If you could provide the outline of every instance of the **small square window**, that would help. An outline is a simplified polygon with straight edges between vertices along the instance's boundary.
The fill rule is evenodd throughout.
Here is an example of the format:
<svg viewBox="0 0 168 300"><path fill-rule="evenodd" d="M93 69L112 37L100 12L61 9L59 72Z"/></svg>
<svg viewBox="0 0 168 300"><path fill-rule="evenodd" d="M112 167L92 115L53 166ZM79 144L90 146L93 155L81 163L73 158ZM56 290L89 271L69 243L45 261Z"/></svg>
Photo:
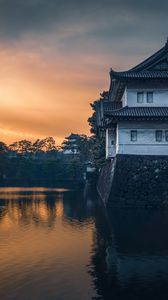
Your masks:
<svg viewBox="0 0 168 300"><path fill-rule="evenodd" d="M156 142L161 142L163 138L163 135L162 130L158 130L155 132Z"/></svg>
<svg viewBox="0 0 168 300"><path fill-rule="evenodd" d="M153 92L147 92L147 103L153 103Z"/></svg>
<svg viewBox="0 0 168 300"><path fill-rule="evenodd" d="M165 130L165 141L168 142L168 130Z"/></svg>
<svg viewBox="0 0 168 300"><path fill-rule="evenodd" d="M132 142L136 142L137 140L137 130L131 130L131 134L130 137Z"/></svg>
<svg viewBox="0 0 168 300"><path fill-rule="evenodd" d="M137 103L143 103L144 101L144 93L142 92L138 92L137 95Z"/></svg>

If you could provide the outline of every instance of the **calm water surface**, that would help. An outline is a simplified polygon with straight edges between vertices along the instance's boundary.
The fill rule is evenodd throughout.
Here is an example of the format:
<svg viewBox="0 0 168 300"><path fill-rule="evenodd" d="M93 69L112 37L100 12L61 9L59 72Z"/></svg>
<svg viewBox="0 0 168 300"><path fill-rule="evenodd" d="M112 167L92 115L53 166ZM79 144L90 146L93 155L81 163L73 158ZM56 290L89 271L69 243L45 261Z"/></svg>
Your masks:
<svg viewBox="0 0 168 300"><path fill-rule="evenodd" d="M57 300L79 300L104 299L113 300L127 299L131 300L142 299L168 299L168 212L123 210L108 211L108 217L105 217L101 204L93 194L84 199L82 191L72 191L64 189L30 188L0 188L0 299L5 300L11 299L24 300L46 300L50 299Z"/></svg>

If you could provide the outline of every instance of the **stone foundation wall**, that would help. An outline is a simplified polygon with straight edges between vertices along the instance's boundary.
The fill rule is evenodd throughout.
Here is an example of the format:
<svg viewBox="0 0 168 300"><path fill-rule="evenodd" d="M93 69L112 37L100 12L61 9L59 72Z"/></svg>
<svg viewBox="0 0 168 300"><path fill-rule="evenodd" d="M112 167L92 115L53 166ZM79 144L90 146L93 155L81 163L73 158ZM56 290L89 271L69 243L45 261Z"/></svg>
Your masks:
<svg viewBox="0 0 168 300"><path fill-rule="evenodd" d="M152 156L130 155L117 155L116 160L115 167L112 173L112 162L111 165L111 170L109 162L108 162L99 178L98 187L98 191L106 206L133 207L144 207L149 208L168 207L168 156ZM113 176L110 175L113 173Z"/></svg>
<svg viewBox="0 0 168 300"><path fill-rule="evenodd" d="M98 192L105 205L107 204L111 191L112 184L114 173L116 161L116 159L112 159L114 160L107 160L105 165L103 166L99 175L97 187Z"/></svg>

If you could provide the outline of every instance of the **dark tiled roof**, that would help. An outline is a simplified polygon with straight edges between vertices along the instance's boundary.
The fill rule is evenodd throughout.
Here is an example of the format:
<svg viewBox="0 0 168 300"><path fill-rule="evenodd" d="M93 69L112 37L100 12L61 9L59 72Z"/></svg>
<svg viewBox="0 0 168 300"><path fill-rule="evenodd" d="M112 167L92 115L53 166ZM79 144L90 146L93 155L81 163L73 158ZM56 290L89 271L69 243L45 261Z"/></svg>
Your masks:
<svg viewBox="0 0 168 300"><path fill-rule="evenodd" d="M130 81L134 82L138 80L142 82L143 79L147 79L150 83L153 80L158 79L158 82L161 78L165 85L165 80L168 80L168 41L167 41L164 47L163 47L158 51L148 58L136 66L132 68L127 71L121 72L116 72L113 70L110 71L111 83L110 82L109 96L109 100L116 101L120 101L123 95L126 83L130 82Z"/></svg>
<svg viewBox="0 0 168 300"><path fill-rule="evenodd" d="M168 43L167 41L164 47L163 47L158 51L151 56L146 59L145 60L134 67L129 70L131 71L141 71L148 68L152 65L167 53L168 49Z"/></svg>
<svg viewBox="0 0 168 300"><path fill-rule="evenodd" d="M110 111L120 109L122 108L122 102L120 101L107 101L103 103L103 104L104 111Z"/></svg>
<svg viewBox="0 0 168 300"><path fill-rule="evenodd" d="M168 107L127 107L126 105L126 107L116 110L106 110L104 107L104 113L105 115L110 117L110 119L120 120L121 119L161 119L168 120Z"/></svg>
<svg viewBox="0 0 168 300"><path fill-rule="evenodd" d="M138 72L134 71L116 72L112 71L111 74L113 78L124 79L133 79L131 78L137 79L141 78L142 80L143 78L145 79L149 78L154 79L168 79L168 71L144 71Z"/></svg>

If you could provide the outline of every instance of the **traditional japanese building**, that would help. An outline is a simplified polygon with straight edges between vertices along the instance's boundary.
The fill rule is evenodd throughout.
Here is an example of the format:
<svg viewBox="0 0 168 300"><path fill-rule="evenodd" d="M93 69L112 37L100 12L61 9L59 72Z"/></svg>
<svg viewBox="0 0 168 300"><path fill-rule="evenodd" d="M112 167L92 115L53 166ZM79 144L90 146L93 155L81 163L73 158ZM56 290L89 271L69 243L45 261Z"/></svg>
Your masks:
<svg viewBox="0 0 168 300"><path fill-rule="evenodd" d="M121 72L110 71L110 77L111 81L108 98L97 102L96 112L97 114L97 127L106 131L106 157L111 158L119 154L150 155L168 155L168 41L164 47L141 63L127 71Z"/></svg>

